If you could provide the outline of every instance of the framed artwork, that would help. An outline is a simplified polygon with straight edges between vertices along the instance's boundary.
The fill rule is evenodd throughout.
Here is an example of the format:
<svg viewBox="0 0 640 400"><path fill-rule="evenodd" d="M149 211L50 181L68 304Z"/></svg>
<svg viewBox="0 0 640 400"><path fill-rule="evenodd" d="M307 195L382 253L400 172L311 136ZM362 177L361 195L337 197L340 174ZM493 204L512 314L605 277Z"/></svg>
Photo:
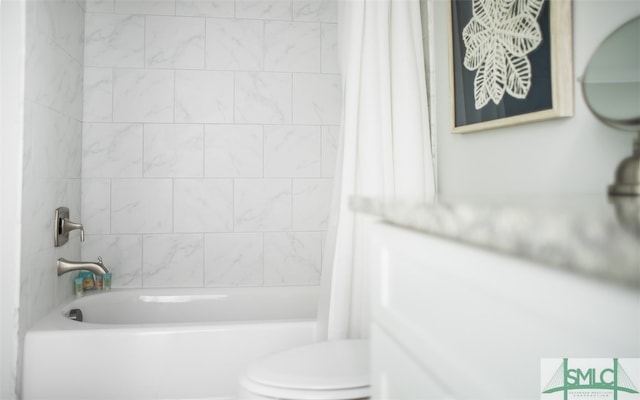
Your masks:
<svg viewBox="0 0 640 400"><path fill-rule="evenodd" d="M452 133L464 133L573 115L573 76L572 19L571 0L450 0L450 82Z"/></svg>

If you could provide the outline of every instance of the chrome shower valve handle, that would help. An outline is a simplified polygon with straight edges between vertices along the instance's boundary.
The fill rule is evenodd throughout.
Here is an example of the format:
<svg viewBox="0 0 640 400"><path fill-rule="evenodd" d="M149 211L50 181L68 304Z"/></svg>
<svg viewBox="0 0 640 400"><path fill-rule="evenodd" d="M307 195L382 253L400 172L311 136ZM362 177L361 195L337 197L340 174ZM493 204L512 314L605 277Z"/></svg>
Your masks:
<svg viewBox="0 0 640 400"><path fill-rule="evenodd" d="M80 240L84 242L84 229L82 224L74 222L69 219L69 209L66 207L60 207L55 211L54 224L54 246L57 247L64 245L69 239L69 232L76 230L80 230Z"/></svg>
<svg viewBox="0 0 640 400"><path fill-rule="evenodd" d="M84 229L82 224L78 223L76 223L66 218L64 218L61 222L61 233L63 234L67 234L72 231L75 230L79 229L80 231L80 238L83 243L84 241Z"/></svg>

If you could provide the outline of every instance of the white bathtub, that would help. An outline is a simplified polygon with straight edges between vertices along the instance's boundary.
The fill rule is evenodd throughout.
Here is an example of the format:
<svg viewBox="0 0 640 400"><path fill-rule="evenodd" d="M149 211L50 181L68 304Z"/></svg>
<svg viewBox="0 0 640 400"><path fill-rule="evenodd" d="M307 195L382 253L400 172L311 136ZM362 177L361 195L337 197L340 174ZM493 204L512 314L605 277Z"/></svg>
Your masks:
<svg viewBox="0 0 640 400"><path fill-rule="evenodd" d="M75 400L106 399L110 400L183 399L221 399L232 398L237 388L237 376L250 360L287 348L312 343L315 337L318 286L216 289L159 289L117 290L84 296L54 310L26 333L24 349L23 400ZM82 309L84 322L71 321L65 315L70 309Z"/></svg>

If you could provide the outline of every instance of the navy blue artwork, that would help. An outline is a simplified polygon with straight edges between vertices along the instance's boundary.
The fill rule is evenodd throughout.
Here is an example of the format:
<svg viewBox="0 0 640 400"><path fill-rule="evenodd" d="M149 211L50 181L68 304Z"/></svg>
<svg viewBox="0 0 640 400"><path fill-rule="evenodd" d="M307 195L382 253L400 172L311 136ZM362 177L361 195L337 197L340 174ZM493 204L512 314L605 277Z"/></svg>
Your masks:
<svg viewBox="0 0 640 400"><path fill-rule="evenodd" d="M452 35L452 67L454 94L454 126L458 127L546 110L553 108L552 99L552 72L551 61L549 0L545 0L537 18L542 37L541 44L526 55L531 65L531 82L529 90L525 98L521 99L516 98L505 92L497 105L491 100L479 109L475 109L474 82L478 70L468 70L463 64L466 50L462 32L473 16L473 0L451 0Z"/></svg>

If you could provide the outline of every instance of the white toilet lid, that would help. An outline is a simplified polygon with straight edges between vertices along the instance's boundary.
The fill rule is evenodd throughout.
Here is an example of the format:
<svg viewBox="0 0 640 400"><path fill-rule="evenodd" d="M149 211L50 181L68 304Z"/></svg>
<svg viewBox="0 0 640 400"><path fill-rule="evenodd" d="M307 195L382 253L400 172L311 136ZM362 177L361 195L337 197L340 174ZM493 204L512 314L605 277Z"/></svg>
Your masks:
<svg viewBox="0 0 640 400"><path fill-rule="evenodd" d="M319 390L289 389L259 384L250 380L246 376L239 379L244 391L236 398L241 399L264 399L268 398L273 399L288 400L292 399L299 400L360 400L370 398L370 387L367 386L358 388L335 390ZM253 396L258 395L258 397Z"/></svg>
<svg viewBox="0 0 640 400"><path fill-rule="evenodd" d="M317 343L280 352L262 359L250 365L245 376L250 380L259 384L277 388L308 390L337 390L361 388L368 387L370 383L368 363L368 340L338 340Z"/></svg>

